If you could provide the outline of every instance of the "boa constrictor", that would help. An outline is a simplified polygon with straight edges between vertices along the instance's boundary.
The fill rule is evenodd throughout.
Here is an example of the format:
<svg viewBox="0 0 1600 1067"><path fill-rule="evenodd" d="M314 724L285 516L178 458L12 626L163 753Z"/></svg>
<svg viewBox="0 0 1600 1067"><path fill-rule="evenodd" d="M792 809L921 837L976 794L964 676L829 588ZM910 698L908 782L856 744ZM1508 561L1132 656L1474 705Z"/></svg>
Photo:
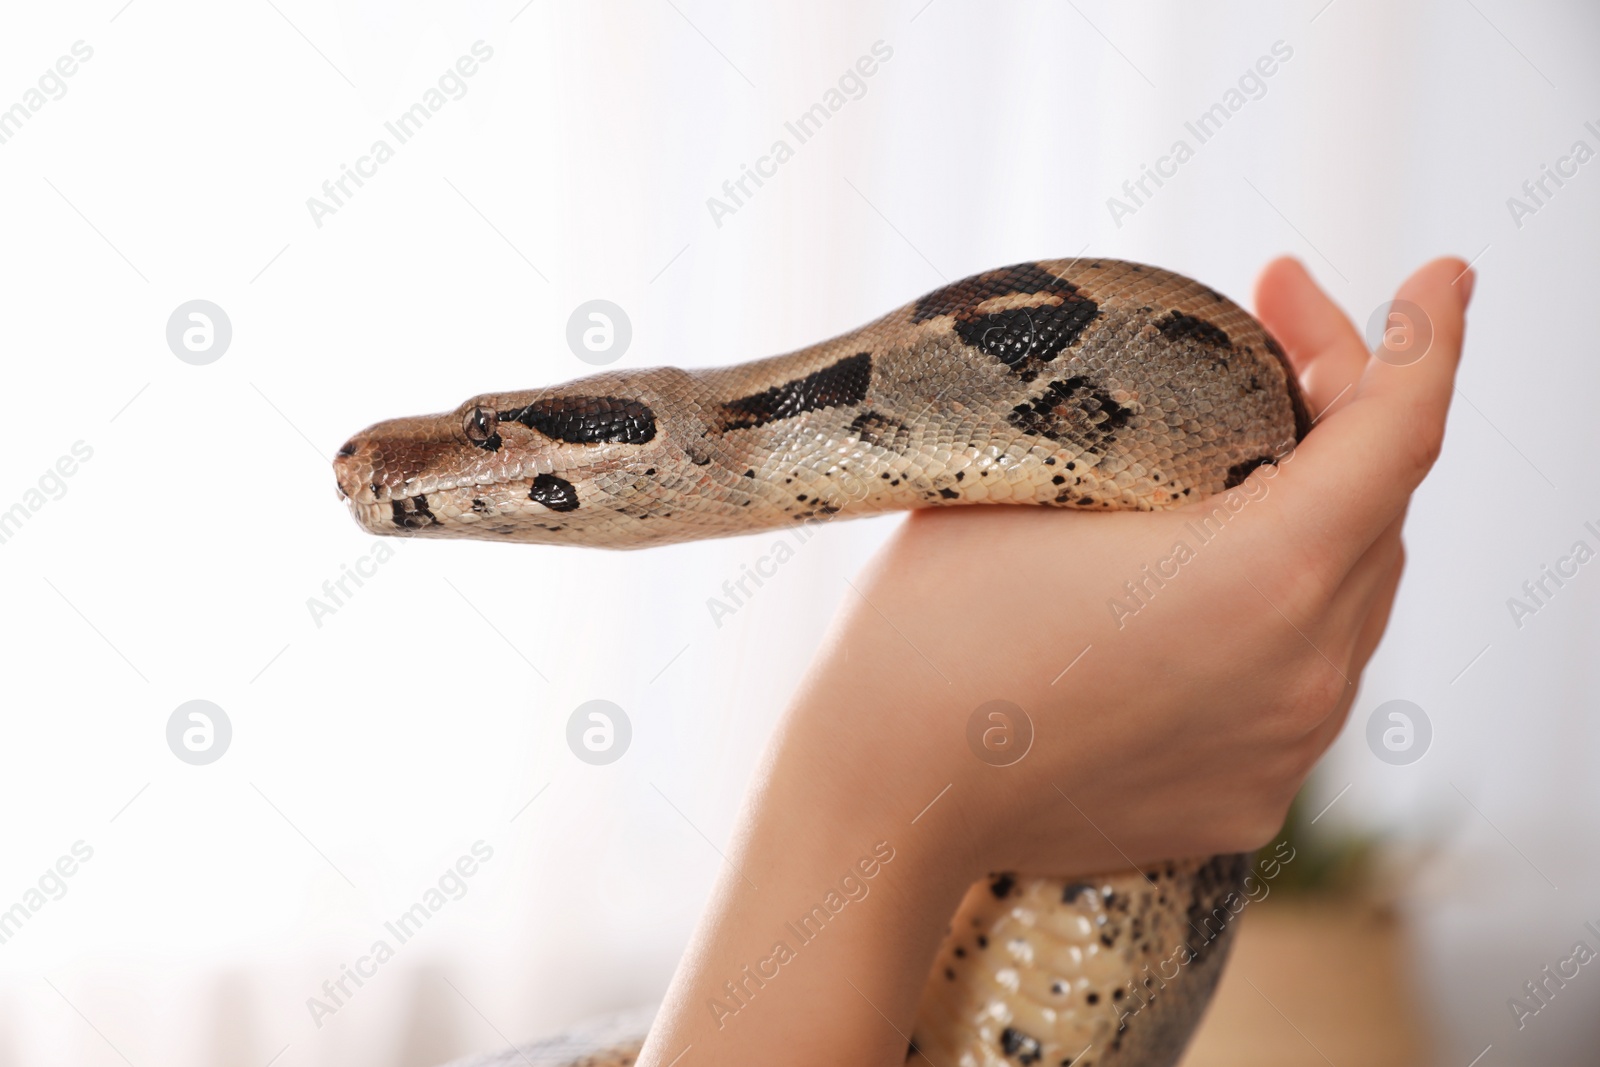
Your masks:
<svg viewBox="0 0 1600 1067"><path fill-rule="evenodd" d="M950 283L862 328L797 352L720 369L612 371L547 389L481 395L446 414L384 421L352 437L335 459L338 486L360 524L372 533L633 548L911 508L984 504L1027 504L1096 509L1166 509L1232 488L1257 466L1283 456L1309 429L1310 419L1282 349L1253 317L1222 295L1174 273L1118 260L1028 262ZM923 993L910 1053L940 1067L1169 1065L1179 1057L1210 996L1227 953L1248 867L1244 855L1171 862L1085 881L1005 873L972 887L954 919ZM639 1043L600 1031L565 1039L519 1050L517 1063L627 1064Z"/></svg>

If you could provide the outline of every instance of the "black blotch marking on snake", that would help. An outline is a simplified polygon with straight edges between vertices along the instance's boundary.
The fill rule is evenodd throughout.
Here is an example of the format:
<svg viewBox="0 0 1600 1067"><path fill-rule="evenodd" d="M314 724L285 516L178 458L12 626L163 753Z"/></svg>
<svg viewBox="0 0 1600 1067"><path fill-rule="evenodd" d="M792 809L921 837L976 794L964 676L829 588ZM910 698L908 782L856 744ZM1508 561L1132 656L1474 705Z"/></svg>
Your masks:
<svg viewBox="0 0 1600 1067"><path fill-rule="evenodd" d="M643 444L652 440L656 433L656 420L649 406L637 400L606 396L558 396L536 401L522 408L501 414L500 422L517 422L560 442L582 444L610 443Z"/></svg>
<svg viewBox="0 0 1600 1067"><path fill-rule="evenodd" d="M1185 943L1193 957L1193 963L1203 963L1214 951L1234 916L1225 903L1227 896L1238 894L1243 887L1244 876L1249 872L1249 857L1241 854L1215 856L1196 870L1193 876L1191 896L1185 916L1191 931L1197 936L1192 940L1185 938Z"/></svg>
<svg viewBox="0 0 1600 1067"><path fill-rule="evenodd" d="M1174 310L1155 324L1160 333L1170 341L1190 340L1207 347L1229 350L1233 348L1232 340L1226 332L1208 321Z"/></svg>
<svg viewBox="0 0 1600 1067"><path fill-rule="evenodd" d="M947 314L967 319L976 318L978 306L994 297L1015 294L1061 293L1077 294L1077 287L1053 274L1036 263L1028 262L987 271L944 286L925 295L916 302L911 318L913 325Z"/></svg>
<svg viewBox="0 0 1600 1067"><path fill-rule="evenodd" d="M1274 463L1274 456L1261 456L1230 466L1224 485L1224 490L1232 489L1243 483L1252 471L1261 466Z"/></svg>
<svg viewBox="0 0 1600 1067"><path fill-rule="evenodd" d="M1086 883L1080 882L1073 882L1063 888L1062 903L1071 903L1075 901L1080 894L1087 892L1093 892L1093 887Z"/></svg>
<svg viewBox="0 0 1600 1067"><path fill-rule="evenodd" d="M1006 1056L1015 1058L1018 1063L1026 1065L1038 1062L1042 1056L1042 1047L1039 1040L1014 1027L1006 1027L1000 1035L999 1043Z"/></svg>
<svg viewBox="0 0 1600 1067"><path fill-rule="evenodd" d="M861 441L868 444L891 447L902 438L909 440L912 430L900 422L890 419L875 411L868 410L861 413L855 417L849 425L849 430L858 436Z"/></svg>
<svg viewBox="0 0 1600 1067"><path fill-rule="evenodd" d="M1008 872L996 875L990 885L990 890L996 899L1004 899L1016 885L1016 880L1014 875Z"/></svg>
<svg viewBox="0 0 1600 1067"><path fill-rule="evenodd" d="M1087 328L1098 315L1098 307L1091 301L1076 299L1056 305L1010 309L980 316L969 322L956 322L956 332L966 343L999 360L1026 381L1036 379L1041 364L1051 362Z"/></svg>
<svg viewBox="0 0 1600 1067"><path fill-rule="evenodd" d="M1125 427L1138 410L1120 403L1096 383L1082 375L1051 381L1041 395L1015 407L1007 417L1011 424L1024 432L1081 446L1082 450L1092 453L1103 453L1116 439L1116 433Z"/></svg>
<svg viewBox="0 0 1600 1067"><path fill-rule="evenodd" d="M708 449L711 444L705 440L709 435L709 430L699 441L687 441L683 443L682 450L692 463L698 466L709 466L714 458Z"/></svg>
<svg viewBox="0 0 1600 1067"><path fill-rule="evenodd" d="M803 377L723 404L723 430L753 428L815 410L858 404L865 400L871 381L872 361L870 352L860 352Z"/></svg>
<svg viewBox="0 0 1600 1067"><path fill-rule="evenodd" d="M917 324L942 315L954 316L954 329L964 342L1001 361L1025 381L1036 379L1042 365L1051 361L1076 340L1100 315L1099 304L1081 294L1076 286L1031 262L979 274L933 291L917 301L910 320ZM983 313L979 309L984 303L995 298L1020 295L1045 297L1038 305Z"/></svg>
<svg viewBox="0 0 1600 1067"><path fill-rule="evenodd" d="M1298 443L1310 432L1313 422L1306 400L1301 390L1296 373L1285 351L1272 335L1263 329L1265 346L1281 366L1284 372L1295 423L1295 438Z"/></svg>
<svg viewBox="0 0 1600 1067"><path fill-rule="evenodd" d="M409 529L417 529L436 524L437 520L429 508L427 497L423 495L418 495L405 500L391 500L391 508L393 523L398 527Z"/></svg>
<svg viewBox="0 0 1600 1067"><path fill-rule="evenodd" d="M552 511L565 512L576 510L580 504L574 487L570 482L551 474L540 474L534 480L529 495L530 499L543 505Z"/></svg>

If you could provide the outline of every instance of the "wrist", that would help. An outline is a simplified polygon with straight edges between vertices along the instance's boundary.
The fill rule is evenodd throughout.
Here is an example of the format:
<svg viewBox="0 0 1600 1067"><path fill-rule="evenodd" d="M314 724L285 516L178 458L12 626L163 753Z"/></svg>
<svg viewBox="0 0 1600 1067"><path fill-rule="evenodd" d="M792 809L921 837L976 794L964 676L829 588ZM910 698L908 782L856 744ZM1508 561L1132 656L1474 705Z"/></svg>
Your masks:
<svg viewBox="0 0 1600 1067"><path fill-rule="evenodd" d="M845 817L872 810L880 825L900 825L909 847L928 852L915 860L937 865L939 877L964 887L1000 870L1038 872L1038 855L1097 856L1105 843L1059 790L1074 791L1076 751L1058 735L1070 728L1039 693L1023 689L997 693L989 673L967 678L955 671L939 674L906 648L905 639L886 627L863 634L858 626L850 636L850 656L826 649L814 674L801 689L780 730L781 747L816 782L826 782L829 797L844 798ZM988 717L997 696L1014 699L1026 711L1013 707L1002 721ZM1006 735L999 750L989 744L998 732Z"/></svg>
<svg viewBox="0 0 1600 1067"><path fill-rule="evenodd" d="M912 821L945 783L938 783L916 807L903 800L904 784L867 773L871 762L841 757L839 738L815 726L832 720L813 719L807 697L797 700L774 739L702 922L683 960L640 1063L664 1066L692 1043L697 1063L901 1062L922 988L947 923L971 880L970 861L928 817ZM798 1030L796 1019L827 1019L829 1025Z"/></svg>

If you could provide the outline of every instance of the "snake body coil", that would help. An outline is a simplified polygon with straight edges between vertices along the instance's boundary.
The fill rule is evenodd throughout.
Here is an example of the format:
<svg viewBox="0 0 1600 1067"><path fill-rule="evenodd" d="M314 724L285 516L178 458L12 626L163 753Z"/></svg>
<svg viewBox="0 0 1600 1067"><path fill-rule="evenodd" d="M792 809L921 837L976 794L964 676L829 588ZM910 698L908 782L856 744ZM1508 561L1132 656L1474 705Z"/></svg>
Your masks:
<svg viewBox="0 0 1600 1067"><path fill-rule="evenodd" d="M633 548L911 508L979 504L1027 504L1110 510L1169 508L1233 488L1257 466L1283 456L1311 424L1283 351L1254 318L1226 298L1196 282L1160 269L1112 260L1027 262L951 283L858 330L793 353L720 369L612 371L554 388L479 396L447 414L381 422L349 440L334 461L339 488L360 524L374 533ZM1230 943L1248 860L1232 856L1158 864L1147 871L1080 881L1002 874L972 888L957 914L925 989L913 1038L916 1051L937 1067L1168 1065L1177 1060L1209 998ZM631 1063L637 1042L593 1052L592 1064ZM578 1062L571 1042L543 1062Z"/></svg>

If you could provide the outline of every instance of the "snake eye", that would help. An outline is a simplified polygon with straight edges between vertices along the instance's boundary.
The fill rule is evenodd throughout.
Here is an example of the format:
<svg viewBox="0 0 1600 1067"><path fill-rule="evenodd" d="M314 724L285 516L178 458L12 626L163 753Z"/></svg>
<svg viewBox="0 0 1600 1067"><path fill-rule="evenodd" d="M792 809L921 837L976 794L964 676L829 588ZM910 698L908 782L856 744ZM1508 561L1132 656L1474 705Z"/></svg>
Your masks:
<svg viewBox="0 0 1600 1067"><path fill-rule="evenodd" d="M476 405L467 415L464 424L464 431L469 440L478 447L486 451L496 451L501 447L502 439L497 431L498 417L494 411Z"/></svg>

